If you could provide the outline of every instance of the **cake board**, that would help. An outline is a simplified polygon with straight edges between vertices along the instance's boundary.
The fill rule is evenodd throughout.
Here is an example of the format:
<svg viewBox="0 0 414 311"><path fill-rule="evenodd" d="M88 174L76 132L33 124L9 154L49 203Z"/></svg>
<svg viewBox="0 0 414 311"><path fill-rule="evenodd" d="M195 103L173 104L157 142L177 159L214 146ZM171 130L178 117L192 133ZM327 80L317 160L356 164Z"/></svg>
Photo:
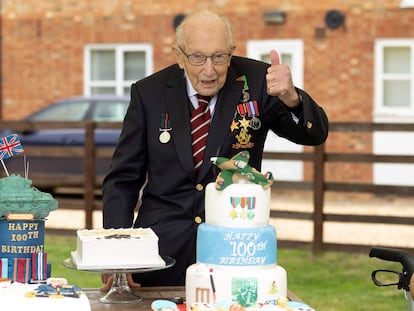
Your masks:
<svg viewBox="0 0 414 311"><path fill-rule="evenodd" d="M128 284L126 273L144 273L148 272L161 270L169 268L175 265L175 259L167 256L161 256L164 261L165 261L166 265L161 267L141 268L128 268L126 269L122 268L110 269L112 268L104 269L78 269L75 263L72 258L68 258L63 261L63 265L68 268L73 269L80 271L94 272L103 273L112 273L114 277L111 289L102 297L98 300L103 303L114 304L136 303L142 301L142 297L132 291Z"/></svg>

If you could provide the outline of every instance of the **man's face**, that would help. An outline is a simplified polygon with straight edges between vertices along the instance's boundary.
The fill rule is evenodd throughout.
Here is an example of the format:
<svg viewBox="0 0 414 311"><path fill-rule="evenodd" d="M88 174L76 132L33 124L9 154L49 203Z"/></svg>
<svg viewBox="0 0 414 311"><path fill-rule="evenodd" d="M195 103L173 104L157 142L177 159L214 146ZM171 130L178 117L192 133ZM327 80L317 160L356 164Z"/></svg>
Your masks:
<svg viewBox="0 0 414 311"><path fill-rule="evenodd" d="M184 34L183 46L175 47L178 63L180 68L184 69L194 89L200 94L206 96L215 96L223 86L226 80L227 72L231 57L232 49L230 49L226 34L225 27L222 23L212 22L207 24L196 21L192 21L186 28ZM206 62L201 65L190 64L188 57L190 54L197 59L207 56ZM210 56L217 55L216 60L224 60L225 63L213 64L213 60Z"/></svg>

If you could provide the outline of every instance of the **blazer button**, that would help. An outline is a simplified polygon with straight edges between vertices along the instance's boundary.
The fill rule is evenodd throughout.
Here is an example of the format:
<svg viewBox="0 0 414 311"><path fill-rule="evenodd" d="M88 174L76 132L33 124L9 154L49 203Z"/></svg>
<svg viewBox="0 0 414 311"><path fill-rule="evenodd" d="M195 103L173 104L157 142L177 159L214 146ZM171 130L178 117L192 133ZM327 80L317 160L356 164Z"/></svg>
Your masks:
<svg viewBox="0 0 414 311"><path fill-rule="evenodd" d="M200 216L196 216L195 219L194 219L197 224L200 224L202 222L202 218Z"/></svg>
<svg viewBox="0 0 414 311"><path fill-rule="evenodd" d="M202 184L197 184L196 187L197 192L198 191L202 191L204 187L203 186Z"/></svg>

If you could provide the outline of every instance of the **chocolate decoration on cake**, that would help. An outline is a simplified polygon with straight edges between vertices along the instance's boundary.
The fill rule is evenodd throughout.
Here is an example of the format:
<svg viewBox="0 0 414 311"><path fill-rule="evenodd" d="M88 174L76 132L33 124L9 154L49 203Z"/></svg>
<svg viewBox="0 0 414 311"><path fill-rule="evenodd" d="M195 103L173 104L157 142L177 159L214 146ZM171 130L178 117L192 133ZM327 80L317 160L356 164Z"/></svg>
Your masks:
<svg viewBox="0 0 414 311"><path fill-rule="evenodd" d="M104 236L104 239L131 239L131 235L127 234L114 234L110 235Z"/></svg>

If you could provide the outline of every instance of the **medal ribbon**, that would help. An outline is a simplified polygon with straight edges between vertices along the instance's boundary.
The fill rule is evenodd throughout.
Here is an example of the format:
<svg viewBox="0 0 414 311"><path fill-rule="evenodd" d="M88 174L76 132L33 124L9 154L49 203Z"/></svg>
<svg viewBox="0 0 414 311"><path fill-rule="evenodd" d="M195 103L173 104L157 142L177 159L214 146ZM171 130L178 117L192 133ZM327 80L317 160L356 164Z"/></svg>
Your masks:
<svg viewBox="0 0 414 311"><path fill-rule="evenodd" d="M46 280L47 278L47 253L32 253L32 280Z"/></svg>
<svg viewBox="0 0 414 311"><path fill-rule="evenodd" d="M246 107L245 103L240 103L237 107L237 112L240 114L238 115L244 116L246 113Z"/></svg>
<svg viewBox="0 0 414 311"><path fill-rule="evenodd" d="M0 277L3 278L8 278L8 259L6 258L1 258L0 261Z"/></svg>
<svg viewBox="0 0 414 311"><path fill-rule="evenodd" d="M30 274L30 259L28 258L14 258L13 273L13 281L21 283L28 283Z"/></svg>
<svg viewBox="0 0 414 311"><path fill-rule="evenodd" d="M246 107L247 111L249 116L257 116L259 115L258 104L257 106L257 101L248 101Z"/></svg>
<svg viewBox="0 0 414 311"><path fill-rule="evenodd" d="M170 122L168 113L162 113L161 116L160 130L162 131L166 131L166 130L170 129Z"/></svg>
<svg viewBox="0 0 414 311"><path fill-rule="evenodd" d="M236 81L243 81L244 83L243 90L247 90L249 89L246 76L244 75L241 76L236 79Z"/></svg>

